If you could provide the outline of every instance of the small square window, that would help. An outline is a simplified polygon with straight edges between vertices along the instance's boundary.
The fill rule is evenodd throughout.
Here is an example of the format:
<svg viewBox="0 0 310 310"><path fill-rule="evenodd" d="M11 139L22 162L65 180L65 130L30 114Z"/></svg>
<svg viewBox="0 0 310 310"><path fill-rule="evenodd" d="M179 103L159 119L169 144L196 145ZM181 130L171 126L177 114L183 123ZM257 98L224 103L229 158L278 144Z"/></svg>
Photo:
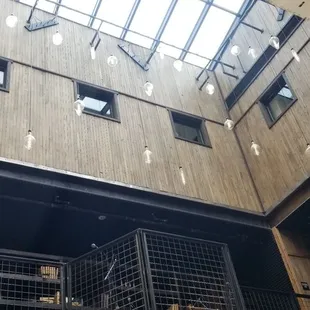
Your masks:
<svg viewBox="0 0 310 310"><path fill-rule="evenodd" d="M284 74L283 74L274 82L270 86L260 99L261 107L265 118L270 128L281 116L282 116L297 99L288 82Z"/></svg>
<svg viewBox="0 0 310 310"><path fill-rule="evenodd" d="M76 94L84 103L85 107L83 113L89 114L93 115L114 120L119 120L119 116L117 104L117 94L111 91L98 87L78 82L76 82Z"/></svg>
<svg viewBox="0 0 310 310"><path fill-rule="evenodd" d="M9 80L10 66L10 62L7 60L0 58L0 90L7 91L9 91Z"/></svg>
<svg viewBox="0 0 310 310"><path fill-rule="evenodd" d="M210 147L210 142L204 121L203 119L196 117L191 116L181 113L173 111L170 111L170 115L173 128L175 137L179 139L198 144L204 145Z"/></svg>

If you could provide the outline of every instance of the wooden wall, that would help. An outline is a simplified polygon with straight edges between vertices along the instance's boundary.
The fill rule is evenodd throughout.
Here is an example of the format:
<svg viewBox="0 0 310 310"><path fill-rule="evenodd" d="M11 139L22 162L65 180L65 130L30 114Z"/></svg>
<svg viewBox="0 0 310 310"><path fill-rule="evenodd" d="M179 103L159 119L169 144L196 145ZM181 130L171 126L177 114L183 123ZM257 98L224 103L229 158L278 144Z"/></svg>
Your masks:
<svg viewBox="0 0 310 310"><path fill-rule="evenodd" d="M200 69L186 64L182 73L177 73L172 67L173 59L166 57L165 61L160 61L157 54L151 63L149 72L144 72L116 47L119 40L105 35L94 62L90 59L89 42L94 34L93 30L59 18L59 29L64 37L63 45L57 46L52 45L52 36L57 28L53 27L31 33L24 29L23 21L27 19L30 8L21 4L14 3L14 12L19 18L19 25L12 30L5 27L5 18L11 11L11 1L0 0L0 29L2 34L0 38L0 55L13 60L10 93L0 92L1 113L0 118L0 157L9 158L115 181L163 192L201 199L207 202L255 211L261 211L257 197L234 133L226 131L222 124L227 116L219 91L212 97L199 90L194 77ZM74 98L72 77L99 86L107 87L120 92L119 103L121 123L114 122L84 114L80 117L76 117L73 107ZM206 125L211 141L212 149L178 140L174 138L167 107L207 118ZM34 150L28 152L23 147L23 138L30 126L37 140ZM148 166L144 165L142 154L144 150L145 140L153 154L153 163ZM143 85L147 79L154 84L154 94L150 98L144 93ZM107 67L106 60L110 54L115 54L119 59L119 65L114 68ZM187 183L183 186L179 174L179 166L183 167ZM148 54L145 49L134 46L135 52L145 58ZM39 11L35 15L43 21L47 14ZM37 68L26 67L23 63L32 64ZM41 70L48 70L57 74L46 73Z"/></svg>
<svg viewBox="0 0 310 310"><path fill-rule="evenodd" d="M310 36L310 21L306 20L297 30L257 78L240 99L229 112L230 116L236 123L235 130L239 139L253 178L264 207L266 211L275 206L310 176L310 160L304 154L307 143L310 143L310 129L309 125L310 109L309 103L310 91L310 44L306 44ZM285 67L286 76L298 98L297 102L292 106L276 124L269 129L257 101L260 96ZM272 11L267 3L258 2L247 18L267 16L263 26L275 27L275 16L271 18L267 13ZM228 94L234 85L231 81L229 85L219 66L216 73L224 93ZM263 149L261 156L257 157L251 154L250 149L251 139L257 142ZM300 52L301 62L292 60L291 48L298 50L305 46ZM271 32L266 30L263 35L256 33L256 37L260 37L267 43ZM248 57L245 52L241 57L241 61ZM282 27L285 21L279 23L276 27ZM248 32L245 38L254 38ZM228 50L224 57L228 57ZM239 39L235 39L239 45ZM259 22L252 24L259 25Z"/></svg>

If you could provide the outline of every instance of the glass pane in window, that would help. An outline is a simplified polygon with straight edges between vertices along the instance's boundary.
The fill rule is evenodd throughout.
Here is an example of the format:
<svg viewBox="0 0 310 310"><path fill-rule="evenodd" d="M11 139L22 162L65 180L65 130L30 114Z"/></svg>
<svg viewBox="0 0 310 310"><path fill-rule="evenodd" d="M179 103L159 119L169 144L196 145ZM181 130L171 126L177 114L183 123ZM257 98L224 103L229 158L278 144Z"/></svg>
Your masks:
<svg viewBox="0 0 310 310"><path fill-rule="evenodd" d="M236 13L239 12L239 11L241 7L244 2L244 0L214 0L214 4L218 5Z"/></svg>
<svg viewBox="0 0 310 310"><path fill-rule="evenodd" d="M93 98L87 97L81 97L85 105L85 108L98 112L102 111L102 110L107 103Z"/></svg>
<svg viewBox="0 0 310 310"><path fill-rule="evenodd" d="M123 27L125 24L130 13L132 7L134 3L134 0L103 0L97 14L97 17L105 20L106 21L110 22ZM112 25L104 23L100 29L101 31L114 36L118 37L122 34L122 29ZM93 23L93 28L97 29L101 23L97 20Z"/></svg>
<svg viewBox="0 0 310 310"><path fill-rule="evenodd" d="M37 8L48 12L53 13L55 8L55 4L50 3L45 1L39 1L37 5ZM31 6L33 6L34 5L36 0L22 0L19 2L27 4ZM34 15L35 17L35 14Z"/></svg>
<svg viewBox="0 0 310 310"><path fill-rule="evenodd" d="M75 9L82 12L89 14L92 14L96 3L96 0L62 0L62 4ZM60 7L59 10L59 16L72 20L81 24L86 25L89 23L90 17L70 10L62 7Z"/></svg>
<svg viewBox="0 0 310 310"><path fill-rule="evenodd" d="M131 24L130 29L136 31L153 38L155 37L169 7L171 0L142 0L138 8ZM152 46L153 40L139 36L139 35L129 32L128 33L125 39L132 42L143 46L148 48Z"/></svg>
<svg viewBox="0 0 310 310"><path fill-rule="evenodd" d="M186 139L192 141L196 142L203 143L202 135L200 129L198 128L193 127L180 123L175 122L175 129L177 133L178 137Z"/></svg>
<svg viewBox="0 0 310 310"><path fill-rule="evenodd" d="M196 0L179 0L172 15L162 36L161 40L165 42L181 48L183 48L187 41L202 11L205 5L204 1ZM180 55L181 51L171 47L165 45L165 53L173 57L178 58Z"/></svg>
<svg viewBox="0 0 310 310"><path fill-rule="evenodd" d="M213 58L217 52L226 35L232 24L235 18L235 16L226 12L215 7L211 7L206 17L200 28L192 45L190 49L191 52L196 53L202 56L209 58ZM197 64L206 65L207 61L202 59L201 58L199 62L195 61ZM188 54L185 60L191 62L193 55Z"/></svg>

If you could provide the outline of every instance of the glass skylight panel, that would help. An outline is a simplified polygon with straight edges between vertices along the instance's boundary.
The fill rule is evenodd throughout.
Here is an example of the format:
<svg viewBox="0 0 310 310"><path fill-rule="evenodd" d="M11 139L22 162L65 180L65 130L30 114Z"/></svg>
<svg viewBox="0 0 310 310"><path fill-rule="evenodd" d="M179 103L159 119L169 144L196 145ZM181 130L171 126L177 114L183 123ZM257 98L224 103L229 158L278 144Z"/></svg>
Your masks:
<svg viewBox="0 0 310 310"><path fill-rule="evenodd" d="M42 0L43 1L39 1L37 5L37 8L43 10L47 12L53 13L55 8L55 4L50 3ZM22 0L19 2L27 4L31 6L33 6L34 5L36 0Z"/></svg>
<svg viewBox="0 0 310 310"><path fill-rule="evenodd" d="M162 36L161 40L165 42L181 48L184 47L199 17L205 5L204 1L196 0L179 0L170 19ZM165 46L165 54L169 55L176 58L180 56L181 51L169 46Z"/></svg>
<svg viewBox="0 0 310 310"><path fill-rule="evenodd" d="M92 14L96 3L96 0L62 0L61 4L88 14ZM89 23L90 17L73 11L62 7L60 7L59 10L59 16L72 20L81 24L86 25Z"/></svg>
<svg viewBox="0 0 310 310"><path fill-rule="evenodd" d="M166 14L170 4L172 0L142 0L139 6L131 24L130 29L136 31L153 38L155 37ZM148 48L150 48L153 42L153 40L146 38L130 32L128 32L125 39L132 42Z"/></svg>
<svg viewBox="0 0 310 310"><path fill-rule="evenodd" d="M134 3L134 0L103 0L97 14L97 17L113 23L120 26L124 26L130 13ZM117 37L121 37L120 36L123 30L115 26L105 23L104 22L100 30L104 32L112 35ZM97 29L101 23L97 20L93 23L93 28ZM140 29L139 33L142 30Z"/></svg>
<svg viewBox="0 0 310 310"><path fill-rule="evenodd" d="M222 10L215 7L211 7L194 40L190 50L192 52L208 58L213 58L217 52L226 35L230 28L235 18L235 16ZM207 61L192 55L187 54L185 61L193 63L197 65L204 66L207 64Z"/></svg>
<svg viewBox="0 0 310 310"><path fill-rule="evenodd" d="M227 9L236 13L238 13L241 7L244 2L244 0L214 0L214 4L215 4Z"/></svg>

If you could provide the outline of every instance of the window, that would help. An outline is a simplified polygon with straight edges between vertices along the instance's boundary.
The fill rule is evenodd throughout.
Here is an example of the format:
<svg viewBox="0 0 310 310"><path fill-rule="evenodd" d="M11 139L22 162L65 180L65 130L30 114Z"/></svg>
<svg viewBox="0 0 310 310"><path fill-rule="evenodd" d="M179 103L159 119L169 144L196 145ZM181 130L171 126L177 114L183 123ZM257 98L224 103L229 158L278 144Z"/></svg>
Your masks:
<svg viewBox="0 0 310 310"><path fill-rule="evenodd" d="M272 126L288 109L297 99L295 95L290 87L286 78L284 74L275 80L267 90L260 99L261 107L265 118L269 126Z"/></svg>
<svg viewBox="0 0 310 310"><path fill-rule="evenodd" d="M9 91L9 80L10 66L10 62L4 59L0 58L0 90L5 91Z"/></svg>
<svg viewBox="0 0 310 310"><path fill-rule="evenodd" d="M83 113L89 114L106 118L114 120L119 120L119 116L117 104L117 93L112 92L112 91L82 83L76 82L76 95L84 102L85 106Z"/></svg>
<svg viewBox="0 0 310 310"><path fill-rule="evenodd" d="M191 116L173 111L170 111L170 115L173 128L175 137L182 140L203 145L210 147L210 143L205 124L203 119L196 117Z"/></svg>

